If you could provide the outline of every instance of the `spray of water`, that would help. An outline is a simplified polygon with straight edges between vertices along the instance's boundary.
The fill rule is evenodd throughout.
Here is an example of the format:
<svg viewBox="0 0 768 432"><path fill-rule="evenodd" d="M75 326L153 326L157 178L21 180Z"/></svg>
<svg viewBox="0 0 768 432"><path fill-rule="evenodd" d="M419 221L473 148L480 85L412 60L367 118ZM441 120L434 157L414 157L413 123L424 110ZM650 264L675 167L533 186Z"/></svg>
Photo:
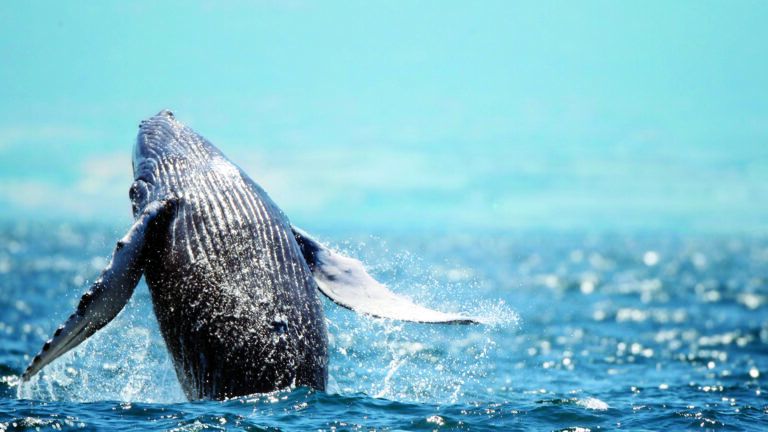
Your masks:
<svg viewBox="0 0 768 432"><path fill-rule="evenodd" d="M498 350L494 336L496 332L519 326L519 315L501 301L480 298L482 282L472 277L471 270L445 266L428 266L415 254L408 252L392 253L385 242L375 237L356 243L347 243L336 247L349 255L361 257L375 277L390 286L394 291L411 297L416 303L444 311L461 312L480 319L484 324L463 326L407 323L363 317L339 308L327 307L331 345L330 374L340 393L363 393L377 397L402 401L425 402L454 402L482 394L485 389L482 383L485 377L493 373L491 355Z"/></svg>
<svg viewBox="0 0 768 432"><path fill-rule="evenodd" d="M375 277L419 303L444 311L460 311L483 320L483 325L432 325L397 322L360 316L326 301L325 307L328 321L330 345L329 392L345 394L362 393L384 399L420 402L455 402L483 394L483 378L493 373L491 355L496 352L495 332L517 326L520 317L503 302L478 298L481 282L472 278L469 270L426 266L413 253L391 253L385 242L374 238L340 247L348 254L362 257ZM26 399L83 401L112 400L128 402L173 403L185 400L153 315L148 292L143 282L124 311L109 325L81 346L51 364L29 382L17 386L18 397Z"/></svg>
<svg viewBox="0 0 768 432"><path fill-rule="evenodd" d="M147 289L142 283L124 311L113 322L90 338L79 347L56 360L28 382L18 384L17 393L18 398L41 400L60 400L84 402L111 400L126 402L171 403L185 400L152 313L152 308Z"/></svg>

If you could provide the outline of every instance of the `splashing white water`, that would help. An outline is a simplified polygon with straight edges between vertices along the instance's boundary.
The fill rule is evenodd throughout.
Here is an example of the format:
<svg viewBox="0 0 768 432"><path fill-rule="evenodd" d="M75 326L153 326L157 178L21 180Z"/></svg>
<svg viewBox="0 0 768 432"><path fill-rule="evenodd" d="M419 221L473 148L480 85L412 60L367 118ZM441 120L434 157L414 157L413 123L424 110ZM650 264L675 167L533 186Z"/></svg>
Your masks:
<svg viewBox="0 0 768 432"><path fill-rule="evenodd" d="M371 242L366 250L378 276L419 303L448 311L459 311L482 319L483 325L431 325L397 322L360 316L326 301L325 308L329 323L330 359L328 391L332 393L364 393L383 398L406 401L456 401L464 397L467 388L479 388L482 380L492 372L492 357L497 350L494 333L519 325L519 316L505 303L476 296L478 282L469 277L429 267L409 253L392 254L379 243ZM82 345L51 364L29 382L18 386L18 398L43 400L148 402L173 403L185 400L152 312L151 302L145 284L141 283L125 310L110 324ZM364 255L360 253L350 252L354 256Z"/></svg>
<svg viewBox="0 0 768 432"><path fill-rule="evenodd" d="M111 323L75 349L50 364L28 382L18 384L17 397L24 399L89 402L103 400L112 400L125 402L172 403L186 400L176 378L171 361L168 355L151 311L148 294L143 283L122 313Z"/></svg>

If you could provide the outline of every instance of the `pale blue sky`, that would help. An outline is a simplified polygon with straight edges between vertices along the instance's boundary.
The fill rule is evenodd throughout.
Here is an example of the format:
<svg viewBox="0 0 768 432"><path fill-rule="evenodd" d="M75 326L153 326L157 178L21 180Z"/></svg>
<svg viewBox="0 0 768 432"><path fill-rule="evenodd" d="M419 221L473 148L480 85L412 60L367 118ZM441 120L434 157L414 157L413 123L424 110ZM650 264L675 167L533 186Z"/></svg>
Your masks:
<svg viewBox="0 0 768 432"><path fill-rule="evenodd" d="M646 1L628 2L490 2L442 1L320 2L299 0L251 2L62 2L9 1L0 3L0 199L3 217L97 219L122 224L129 222L130 153L139 120L167 107L212 141L264 186L294 221L305 226L448 227L484 228L669 229L767 231L768 212L768 2Z"/></svg>

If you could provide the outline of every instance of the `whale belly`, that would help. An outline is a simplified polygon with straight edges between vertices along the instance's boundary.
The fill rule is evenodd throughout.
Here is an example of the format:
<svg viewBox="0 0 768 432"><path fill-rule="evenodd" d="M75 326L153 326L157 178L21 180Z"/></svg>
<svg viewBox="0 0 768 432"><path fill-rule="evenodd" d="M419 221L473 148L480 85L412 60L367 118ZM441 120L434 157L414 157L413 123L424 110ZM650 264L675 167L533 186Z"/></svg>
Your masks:
<svg viewBox="0 0 768 432"><path fill-rule="evenodd" d="M291 232L287 219L268 197L252 190L247 183L229 179L205 178L183 188L183 198L174 220L168 227L168 232L153 240L145 270L156 316L182 386L190 399L211 398L216 399L270 391L295 385L324 389L327 377L327 332L322 307L312 275Z"/></svg>

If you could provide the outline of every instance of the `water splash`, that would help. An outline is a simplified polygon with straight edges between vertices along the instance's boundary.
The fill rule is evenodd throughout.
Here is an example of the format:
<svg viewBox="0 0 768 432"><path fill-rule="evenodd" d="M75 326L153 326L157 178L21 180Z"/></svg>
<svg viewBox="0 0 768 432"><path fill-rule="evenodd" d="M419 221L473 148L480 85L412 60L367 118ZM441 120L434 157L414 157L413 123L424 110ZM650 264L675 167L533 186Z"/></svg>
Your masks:
<svg viewBox="0 0 768 432"><path fill-rule="evenodd" d="M330 357L330 393L365 393L381 398L406 401L460 400L465 394L465 388L476 386L492 369L490 357L497 348L495 333L519 325L519 315L502 301L476 298L470 293L476 289L477 281L440 268L431 268L410 252L390 253L383 242L358 243L359 250L348 251L353 255L368 254L375 275L417 301L444 310L461 310L469 315L482 318L484 325L452 326L405 323L360 316L326 301L325 308L329 323L331 359ZM17 386L17 397L24 399L89 402L103 400L155 403L177 403L185 400L152 312L147 286L142 282L124 311L110 324L77 348L51 364L29 382Z"/></svg>
<svg viewBox="0 0 768 432"><path fill-rule="evenodd" d="M176 378L173 367L152 314L148 292L142 283L126 308L114 321L76 348L55 361L26 383L18 383L17 397L23 399L88 402L107 400L127 402L174 403L186 400Z"/></svg>
<svg viewBox="0 0 768 432"><path fill-rule="evenodd" d="M363 241L344 243L341 248L346 254L361 257L372 274L397 292L411 297L415 302L440 310L463 313L480 319L483 325L451 326L407 323L362 317L345 310L326 306L331 342L331 375L342 393L363 393L392 400L417 402L436 401L456 402L466 397L466 389L480 386L483 379L494 372L493 358L499 350L496 341L497 334L516 329L520 323L519 315L503 301L478 298L480 282L473 277L470 271L448 266L427 266L416 252L392 252L384 241L371 237Z"/></svg>

